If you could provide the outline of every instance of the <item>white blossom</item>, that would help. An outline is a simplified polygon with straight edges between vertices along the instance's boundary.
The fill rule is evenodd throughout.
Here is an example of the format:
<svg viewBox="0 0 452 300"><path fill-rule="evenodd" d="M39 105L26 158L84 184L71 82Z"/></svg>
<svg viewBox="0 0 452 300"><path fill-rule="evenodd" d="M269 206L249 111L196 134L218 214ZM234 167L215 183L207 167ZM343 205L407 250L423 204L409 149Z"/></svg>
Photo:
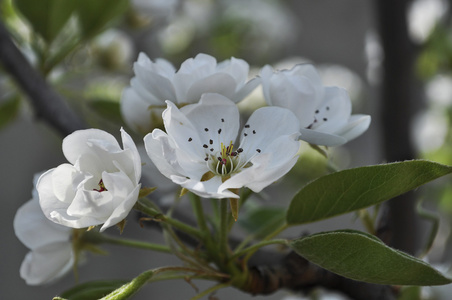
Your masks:
<svg viewBox="0 0 452 300"><path fill-rule="evenodd" d="M136 147L130 136L121 128L121 133L123 144L122 150L115 138L110 134L104 131L96 129L78 130L67 136L63 141L63 153L69 162L61 165L44 173L38 180L37 187L41 207L46 217L56 223L75 228L83 228L102 224L101 231L118 223L126 217L137 200L141 184L138 183L141 177L141 160Z"/></svg>
<svg viewBox="0 0 452 300"><path fill-rule="evenodd" d="M313 144L329 146L336 146L341 145L357 137L367 130L370 123L370 116L366 115L351 115L351 101L346 90L336 87L323 86L322 82L317 72L313 66L309 64L301 64L295 66L289 70L275 71L268 65L263 68L260 73L264 96L268 105L287 108L294 112L300 122L301 139Z"/></svg>
<svg viewBox="0 0 452 300"><path fill-rule="evenodd" d="M243 60L234 58L218 63L214 57L206 54L199 54L194 58L188 59L182 63L178 72L171 63L164 59L157 59L153 63L144 53L140 53L138 59L134 64L135 77L131 79L131 86L125 89L121 99L121 111L125 121L133 130L144 132L148 132L154 128L162 111L166 106L164 101L169 100L179 106L197 102L203 93L218 93L236 102L240 101L252 91L260 82L256 78L247 82L249 73L249 65Z"/></svg>
<svg viewBox="0 0 452 300"><path fill-rule="evenodd" d="M31 250L25 257L20 268L20 276L30 285L39 285L51 282L62 276L70 270L74 262L74 256L70 239L72 229L49 221L44 215L40 207L36 190L34 190L32 199L21 206L16 213L13 224L16 235L21 242Z"/></svg>
<svg viewBox="0 0 452 300"><path fill-rule="evenodd" d="M238 107L233 102L220 94L204 94L198 103L185 106L179 109L173 102L167 101L167 108L162 115L166 132L156 128L144 138L147 153L160 172L174 182L202 197L223 198L239 198L231 189L247 187L254 191L258 192L284 175L291 169L296 162L300 143L298 139L299 122L292 112L286 109L275 107L266 107L256 110L251 116L238 137L240 123Z"/></svg>

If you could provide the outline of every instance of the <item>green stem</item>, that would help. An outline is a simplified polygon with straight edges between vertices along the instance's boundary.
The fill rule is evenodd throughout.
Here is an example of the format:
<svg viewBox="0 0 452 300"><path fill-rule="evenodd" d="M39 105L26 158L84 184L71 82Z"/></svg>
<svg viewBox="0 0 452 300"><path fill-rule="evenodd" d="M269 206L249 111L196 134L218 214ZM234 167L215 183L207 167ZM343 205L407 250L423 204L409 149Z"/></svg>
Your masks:
<svg viewBox="0 0 452 300"><path fill-rule="evenodd" d="M189 193L189 198L193 208L194 208L194 212L200 229L207 234L209 231L204 214L204 212L200 197L192 193Z"/></svg>
<svg viewBox="0 0 452 300"><path fill-rule="evenodd" d="M228 287L232 284L226 283L221 283L223 284L218 284L206 290L191 298L190 300L197 300L218 290L227 287Z"/></svg>
<svg viewBox="0 0 452 300"><path fill-rule="evenodd" d="M220 224L219 249L219 253L225 258L227 257L228 249L228 241L227 243L228 235L228 217L229 219L228 212L228 207L229 199L225 198L224 199L220 199Z"/></svg>
<svg viewBox="0 0 452 300"><path fill-rule="evenodd" d="M154 218L159 221L164 222L178 229L179 230L191 235L199 240L202 240L203 235L200 231L193 227L184 223L166 216L154 209L147 206L142 202L138 200L134 207L137 210Z"/></svg>
<svg viewBox="0 0 452 300"><path fill-rule="evenodd" d="M276 236L283 231L289 227L289 225L287 224L283 224L282 226L278 228L274 231L268 235L264 238L262 240L260 243L271 240L272 238ZM256 249L248 251L248 253L243 260L243 263L246 264L250 258L258 249L257 247ZM254 246L249 246L252 247Z"/></svg>
<svg viewBox="0 0 452 300"><path fill-rule="evenodd" d="M288 240L286 239L273 239L275 240L264 241L260 242L246 248L235 253L231 258L231 260L237 258L246 254L250 252L253 253L254 253L260 248L268 245L279 244L286 245L288 244Z"/></svg>
<svg viewBox="0 0 452 300"><path fill-rule="evenodd" d="M105 243L131 247L136 248L145 249L159 252L170 253L172 252L170 248L167 246L162 245L158 244L144 242L135 240L127 239L123 239L115 238L107 236L102 236L101 242Z"/></svg>

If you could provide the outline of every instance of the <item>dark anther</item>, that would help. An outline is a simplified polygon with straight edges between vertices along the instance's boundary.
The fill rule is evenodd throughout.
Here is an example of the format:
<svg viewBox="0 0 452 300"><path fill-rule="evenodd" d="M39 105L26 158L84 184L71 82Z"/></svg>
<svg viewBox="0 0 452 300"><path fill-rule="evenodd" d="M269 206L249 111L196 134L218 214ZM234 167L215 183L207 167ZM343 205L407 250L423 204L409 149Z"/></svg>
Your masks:
<svg viewBox="0 0 452 300"><path fill-rule="evenodd" d="M208 128L204 128L204 129L207 133L209 130Z"/></svg>
<svg viewBox="0 0 452 300"><path fill-rule="evenodd" d="M251 131L254 133L252 134L256 134L256 131L255 130Z"/></svg>
<svg viewBox="0 0 452 300"><path fill-rule="evenodd" d="M222 117L221 122L224 122L224 119Z"/></svg>
<svg viewBox="0 0 452 300"><path fill-rule="evenodd" d="M243 149L242 148L238 148L237 151L239 153L243 152Z"/></svg>
<svg viewBox="0 0 452 300"><path fill-rule="evenodd" d="M251 126L248 124L247 124L243 127L248 128Z"/></svg>
<svg viewBox="0 0 452 300"><path fill-rule="evenodd" d="M256 149L257 152L260 153L261 153L261 150L260 149Z"/></svg>
<svg viewBox="0 0 452 300"><path fill-rule="evenodd" d="M208 148L208 145L204 144L203 146L204 148Z"/></svg>
<svg viewBox="0 0 452 300"><path fill-rule="evenodd" d="M203 160L208 161L208 157L204 157L206 158Z"/></svg>
<svg viewBox="0 0 452 300"><path fill-rule="evenodd" d="M213 152L214 150L214 148L211 148L210 151Z"/></svg>
<svg viewBox="0 0 452 300"><path fill-rule="evenodd" d="M319 110L317 110L316 109L315 114L318 114L319 112Z"/></svg>
<svg viewBox="0 0 452 300"><path fill-rule="evenodd" d="M212 145L213 144L213 140L211 138L209 141L210 142L208 143Z"/></svg>
<svg viewBox="0 0 452 300"><path fill-rule="evenodd" d="M217 157L218 160L221 161L222 161L222 158L221 157Z"/></svg>
<svg viewBox="0 0 452 300"><path fill-rule="evenodd" d="M323 118L323 121L327 121L328 119L327 118Z"/></svg>
<svg viewBox="0 0 452 300"><path fill-rule="evenodd" d="M330 109L329 105L328 107L327 105L326 110L329 111Z"/></svg>
<svg viewBox="0 0 452 300"><path fill-rule="evenodd" d="M223 129L219 129L218 132L218 134L220 134L222 130Z"/></svg>
<svg viewBox="0 0 452 300"><path fill-rule="evenodd" d="M248 134L246 133L244 133L245 138Z"/></svg>

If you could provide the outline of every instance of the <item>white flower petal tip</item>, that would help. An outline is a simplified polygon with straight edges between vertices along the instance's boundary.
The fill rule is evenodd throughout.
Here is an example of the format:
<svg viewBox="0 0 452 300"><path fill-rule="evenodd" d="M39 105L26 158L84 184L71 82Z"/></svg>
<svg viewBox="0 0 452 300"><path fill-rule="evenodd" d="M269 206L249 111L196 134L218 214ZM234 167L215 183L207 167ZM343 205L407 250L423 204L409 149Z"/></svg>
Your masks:
<svg viewBox="0 0 452 300"><path fill-rule="evenodd" d="M40 205L46 217L56 223L73 228L82 228L104 224L102 230L114 225L126 217L137 200L141 176L141 160L137 149L131 137L121 127L121 133L123 144L123 149L112 135L104 131L96 129L89 129L77 131L67 136L63 141L63 153L71 164L63 164L42 174L39 179L36 186L38 192Z"/></svg>
<svg viewBox="0 0 452 300"><path fill-rule="evenodd" d="M342 145L364 133L368 128L370 124L370 116L366 115L351 115L351 102L346 90L342 88L323 86L320 77L314 67L308 63L294 66L291 70L274 71L269 65L263 67L260 74L264 96L268 105L283 107L289 109L296 115L299 120L300 124L301 139L313 144L329 146L337 146Z"/></svg>
<svg viewBox="0 0 452 300"><path fill-rule="evenodd" d="M215 58L206 54L200 54L183 62L178 70L169 62L163 59L158 59L154 62L141 52L134 66L135 77L131 79L131 86L124 90L121 100L121 111L126 124L134 130L141 132L149 132L159 124L159 117L161 113L161 108L166 100L170 100L178 106L198 102L203 93L217 93L227 97L235 102L241 101L260 84L260 79L256 78L248 81L249 73L249 64L241 59L233 58L217 63Z"/></svg>
<svg viewBox="0 0 452 300"><path fill-rule="evenodd" d="M299 132L299 122L295 115L287 109L276 107L265 107L255 111L239 134L240 125L239 112L234 102L219 94L204 94L198 103L185 106L179 110L174 103L167 101L168 107L163 116L166 133L158 129L147 135L144 139L147 154L162 174L176 183L202 197L209 198L238 198L234 191L242 187L248 187L256 192L261 190L287 173L295 163L300 144L298 140Z"/></svg>

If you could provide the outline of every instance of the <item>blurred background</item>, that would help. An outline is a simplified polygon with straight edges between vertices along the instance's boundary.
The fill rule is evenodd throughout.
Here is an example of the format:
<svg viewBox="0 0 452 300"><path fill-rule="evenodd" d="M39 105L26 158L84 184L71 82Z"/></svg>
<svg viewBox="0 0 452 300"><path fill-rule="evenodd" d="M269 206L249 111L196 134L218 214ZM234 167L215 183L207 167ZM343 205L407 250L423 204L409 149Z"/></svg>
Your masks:
<svg viewBox="0 0 452 300"><path fill-rule="evenodd" d="M102 128L118 136L120 126L125 126L119 111L121 92L133 75L132 65L141 51L153 59L163 57L171 61L177 68L183 61L200 53L207 53L222 61L232 56L244 59L251 65L253 75L267 63L281 70L302 62L311 62L317 67L325 84L347 88L353 103L353 112L372 115L371 128L363 135L343 146L328 150L331 162L340 169L417 158L425 158L452 165L452 149L452 36L450 0L385 1L321 0L316 1L298 0L271 1L253 0L139 0L99 1L97 7L88 1L82 18L68 17L56 34L40 31L39 18L53 1L2 0L1 5L1 19L26 57L68 101L69 105L92 127ZM15 236L12 224L17 209L31 197L33 175L66 162L61 150L62 135L37 115L27 98L5 69L0 69L0 188L1 202L0 293L1 299L49 299L75 284L71 273L52 285L35 287L26 285L19 275L20 264L28 250ZM440 215L441 223L434 247L429 257L432 263L447 267L452 257L449 246L450 225L452 210L452 186L448 177L423 187L414 195L410 193L388 205L388 210L397 217L392 226L399 228L395 235L393 246L414 254L425 245L431 225L415 216L414 197L425 199L424 206ZM131 278L145 270L165 264L177 264L177 260L168 255L106 245L109 256L89 255L86 263L78 269L82 281L116 278ZM194 288L184 281L153 283L145 287L134 299L187 299L195 295ZM301 161L291 173L297 177L297 186L327 172L329 163L306 145ZM295 235L300 231L313 232L343 228L362 228L354 215L347 215L307 226L289 233ZM160 234L153 229L142 229L131 219L124 234L126 238L159 239ZM215 294L218 299L247 299L251 296L232 289L224 289ZM446 299L439 296L447 287L425 290L426 299ZM257 296L253 299L284 299L290 295L286 290L267 297ZM62 17L67 11L61 7L51 13ZM194 282L202 290L211 285L203 282ZM259 98L261 91L257 90L249 98ZM139 135L134 135L136 143L142 139Z"/></svg>

